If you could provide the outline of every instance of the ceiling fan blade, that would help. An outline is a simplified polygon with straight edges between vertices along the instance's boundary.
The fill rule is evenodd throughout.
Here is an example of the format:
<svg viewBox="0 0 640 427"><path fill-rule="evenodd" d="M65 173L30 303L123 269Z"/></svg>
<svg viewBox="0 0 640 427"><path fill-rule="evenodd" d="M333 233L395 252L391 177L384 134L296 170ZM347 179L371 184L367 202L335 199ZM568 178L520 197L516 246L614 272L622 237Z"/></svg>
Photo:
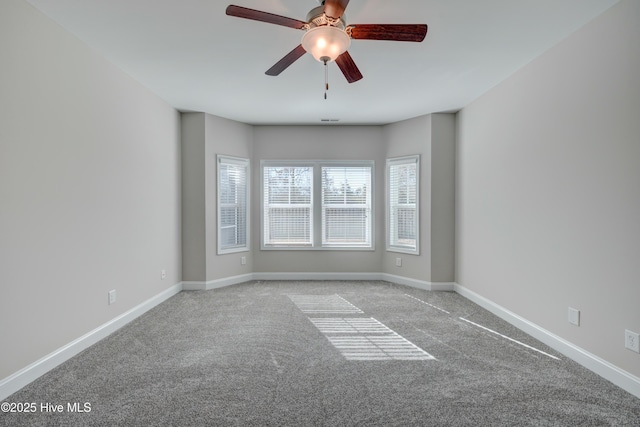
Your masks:
<svg viewBox="0 0 640 427"><path fill-rule="evenodd" d="M264 73L270 76L277 76L307 52L301 45L299 45L286 55L284 57L268 70Z"/></svg>
<svg viewBox="0 0 640 427"><path fill-rule="evenodd" d="M230 16L238 17L284 26L296 29L303 29L307 23L299 20L265 12L239 6L229 5L226 10L226 14Z"/></svg>
<svg viewBox="0 0 640 427"><path fill-rule="evenodd" d="M328 17L336 19L342 17L347 6L350 0L326 0L324 4L324 12Z"/></svg>
<svg viewBox="0 0 640 427"><path fill-rule="evenodd" d="M337 57L335 61L349 83L353 83L363 78L361 73L350 55L347 50L344 53Z"/></svg>
<svg viewBox="0 0 640 427"><path fill-rule="evenodd" d="M427 25L423 24L361 24L359 25L349 25L346 29L353 39L384 40L398 41L419 42L423 41L427 33Z"/></svg>

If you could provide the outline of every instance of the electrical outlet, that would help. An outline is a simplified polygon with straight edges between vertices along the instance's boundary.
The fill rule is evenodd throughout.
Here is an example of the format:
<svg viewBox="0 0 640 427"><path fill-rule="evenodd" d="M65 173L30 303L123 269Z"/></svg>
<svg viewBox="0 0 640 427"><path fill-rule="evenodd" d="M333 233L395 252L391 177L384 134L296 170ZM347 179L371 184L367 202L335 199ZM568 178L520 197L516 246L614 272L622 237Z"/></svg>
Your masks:
<svg viewBox="0 0 640 427"><path fill-rule="evenodd" d="M166 277L166 270L161 270L161 280L164 280Z"/></svg>
<svg viewBox="0 0 640 427"><path fill-rule="evenodd" d="M569 323L574 325L576 326L580 326L580 311L576 309L569 307L568 310L568 319Z"/></svg>
<svg viewBox="0 0 640 427"><path fill-rule="evenodd" d="M246 256L242 256L241 259L241 265L246 265Z"/></svg>
<svg viewBox="0 0 640 427"><path fill-rule="evenodd" d="M628 349L637 353L640 353L640 335L637 333L627 330L625 330L625 347Z"/></svg>
<svg viewBox="0 0 640 427"><path fill-rule="evenodd" d="M396 267L401 267L402 265L402 258L396 258L396 259L395 263Z"/></svg>
<svg viewBox="0 0 640 427"><path fill-rule="evenodd" d="M112 290L108 292L108 304L111 305L115 303L116 301L116 290Z"/></svg>

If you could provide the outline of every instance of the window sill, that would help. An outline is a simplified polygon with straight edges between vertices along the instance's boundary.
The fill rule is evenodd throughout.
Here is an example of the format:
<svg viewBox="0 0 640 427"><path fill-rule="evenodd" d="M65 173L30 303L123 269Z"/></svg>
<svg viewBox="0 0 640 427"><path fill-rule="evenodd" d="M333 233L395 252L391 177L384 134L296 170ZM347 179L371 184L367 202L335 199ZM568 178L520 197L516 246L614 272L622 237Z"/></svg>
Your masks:
<svg viewBox="0 0 640 427"><path fill-rule="evenodd" d="M262 251L346 251L371 252L375 251L375 247L310 247L288 246L270 246L264 247L260 247Z"/></svg>
<svg viewBox="0 0 640 427"><path fill-rule="evenodd" d="M397 247L390 247L386 248L387 253L388 252L397 253L401 253L411 255L416 255L416 256L420 255L420 254L419 250L415 250L407 248L406 249Z"/></svg>
<svg viewBox="0 0 640 427"><path fill-rule="evenodd" d="M246 252L250 252L251 249L248 247L241 247L237 248L231 248L217 251L217 255L223 255L235 253Z"/></svg>

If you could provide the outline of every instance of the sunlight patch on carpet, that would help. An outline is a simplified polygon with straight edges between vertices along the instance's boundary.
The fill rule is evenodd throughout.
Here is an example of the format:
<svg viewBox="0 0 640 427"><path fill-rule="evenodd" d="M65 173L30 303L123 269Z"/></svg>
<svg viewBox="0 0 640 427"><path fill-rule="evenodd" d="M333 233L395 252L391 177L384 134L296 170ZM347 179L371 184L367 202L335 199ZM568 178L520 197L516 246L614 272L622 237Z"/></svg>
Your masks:
<svg viewBox="0 0 640 427"><path fill-rule="evenodd" d="M335 295L288 295L289 297L300 310L304 313L330 313L353 314L361 314L364 312L338 295L334 294Z"/></svg>

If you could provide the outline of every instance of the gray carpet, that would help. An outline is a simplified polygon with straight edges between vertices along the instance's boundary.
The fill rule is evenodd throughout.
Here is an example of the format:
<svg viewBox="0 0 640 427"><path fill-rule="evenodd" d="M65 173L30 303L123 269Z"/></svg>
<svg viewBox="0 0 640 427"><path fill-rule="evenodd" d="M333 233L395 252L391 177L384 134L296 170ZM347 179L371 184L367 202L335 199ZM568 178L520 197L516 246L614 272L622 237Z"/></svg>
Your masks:
<svg viewBox="0 0 640 427"><path fill-rule="evenodd" d="M64 404L63 413L0 414L0 426L58 425L117 426L415 426L608 426L640 426L640 400L587 370L455 293L423 291L382 282L252 282L211 291L182 292L11 396L5 401ZM68 413L67 403L90 403L90 412Z"/></svg>

